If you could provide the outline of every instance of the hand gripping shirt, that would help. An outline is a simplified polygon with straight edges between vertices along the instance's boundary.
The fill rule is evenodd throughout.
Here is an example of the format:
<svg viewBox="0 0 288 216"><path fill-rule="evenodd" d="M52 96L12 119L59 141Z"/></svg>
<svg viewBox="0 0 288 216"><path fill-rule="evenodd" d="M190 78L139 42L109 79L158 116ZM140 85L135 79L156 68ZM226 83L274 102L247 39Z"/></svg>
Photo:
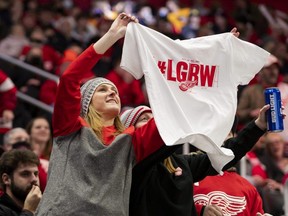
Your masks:
<svg viewBox="0 0 288 216"><path fill-rule="evenodd" d="M173 40L156 31L137 23L130 23L127 28L125 38L121 63L121 67L131 73L136 79L140 79L144 74L149 100L159 132L166 145L174 145L187 142L206 152L214 168L220 172L223 166L234 157L230 150L220 147L231 129L236 111L237 103L237 85L242 84L247 84L263 66L269 55L267 51L255 45L236 38L232 33L227 33L184 40Z"/></svg>

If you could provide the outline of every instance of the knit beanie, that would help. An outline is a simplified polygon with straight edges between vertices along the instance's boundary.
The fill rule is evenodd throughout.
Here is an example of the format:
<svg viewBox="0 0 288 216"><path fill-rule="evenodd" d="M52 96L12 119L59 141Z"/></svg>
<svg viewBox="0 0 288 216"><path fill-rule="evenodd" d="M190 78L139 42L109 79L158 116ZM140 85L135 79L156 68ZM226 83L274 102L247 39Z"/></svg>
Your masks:
<svg viewBox="0 0 288 216"><path fill-rule="evenodd" d="M124 125L127 128L133 125L134 126L138 119L141 115L142 113L147 112L152 112L152 111L149 107L145 106L138 106L138 107L126 110L121 114L120 119L121 121Z"/></svg>
<svg viewBox="0 0 288 216"><path fill-rule="evenodd" d="M114 83L109 80L105 78L99 77L89 80L82 85L80 91L81 89L81 107L80 116L84 118L85 118L88 112L88 108L91 101L93 95L97 87L101 85L102 84L109 84L113 86L117 89L117 88Z"/></svg>

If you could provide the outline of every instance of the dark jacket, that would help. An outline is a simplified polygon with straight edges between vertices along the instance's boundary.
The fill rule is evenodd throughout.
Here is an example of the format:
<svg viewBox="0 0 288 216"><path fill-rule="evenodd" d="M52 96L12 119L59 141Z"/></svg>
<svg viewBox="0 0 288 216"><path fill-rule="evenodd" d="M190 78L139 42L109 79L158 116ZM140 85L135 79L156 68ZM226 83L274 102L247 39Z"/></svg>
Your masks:
<svg viewBox="0 0 288 216"><path fill-rule="evenodd" d="M0 216L33 216L33 213L29 211L24 210L23 212L21 208L17 205L16 204L5 192L0 198Z"/></svg>
<svg viewBox="0 0 288 216"><path fill-rule="evenodd" d="M134 167L132 177L132 186L130 196L130 216L197 216L193 198L193 183L201 180L209 175L214 175L218 174L213 168L207 154L200 154L178 155L174 154L171 156L174 167L180 167L182 170L182 176L176 176L168 171L161 161L156 162L154 157L151 155ZM231 149L236 157L222 169L225 170L236 164L253 146L257 141L265 132L258 128L253 121L246 127L241 131L240 131L237 137L229 139L224 143L224 147ZM151 160L153 161L154 165L152 165Z"/></svg>

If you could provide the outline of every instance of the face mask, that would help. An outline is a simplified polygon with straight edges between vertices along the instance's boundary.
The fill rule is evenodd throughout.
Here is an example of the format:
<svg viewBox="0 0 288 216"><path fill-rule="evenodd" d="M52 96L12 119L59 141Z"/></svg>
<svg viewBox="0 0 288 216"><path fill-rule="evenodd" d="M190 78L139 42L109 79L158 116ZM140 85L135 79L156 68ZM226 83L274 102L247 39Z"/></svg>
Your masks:
<svg viewBox="0 0 288 216"><path fill-rule="evenodd" d="M43 64L42 59L40 56L29 56L31 57L27 59L27 63L40 68L43 68Z"/></svg>

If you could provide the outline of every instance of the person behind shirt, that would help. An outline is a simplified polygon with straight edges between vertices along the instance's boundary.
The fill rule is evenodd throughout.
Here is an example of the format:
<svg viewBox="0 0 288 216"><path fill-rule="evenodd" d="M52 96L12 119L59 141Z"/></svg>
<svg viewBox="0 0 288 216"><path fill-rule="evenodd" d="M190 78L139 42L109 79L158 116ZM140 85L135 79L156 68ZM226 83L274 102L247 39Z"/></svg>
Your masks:
<svg viewBox="0 0 288 216"><path fill-rule="evenodd" d="M208 176L199 182L194 184L194 200L196 207L197 211L197 215L208 215L213 213L217 216L217 213L224 213L228 215L257 215L257 213L264 214L262 199L256 188L247 180L241 176L236 172L236 168L233 167L224 172L223 175Z"/></svg>
<svg viewBox="0 0 288 216"><path fill-rule="evenodd" d="M225 170L223 175L209 176L205 177L202 181L194 184L194 199L197 211L197 215L201 216L216 215L235 215L242 216L240 215L262 216L271 216L270 214L264 213L262 199L256 188L248 181L236 172L236 168L233 167L226 171Z"/></svg>
<svg viewBox="0 0 288 216"><path fill-rule="evenodd" d="M0 198L0 216L33 216L36 209L42 196L39 186L38 170L39 160L37 156L33 152L29 150L13 150L4 153L1 157L0 161L0 165L1 185L4 190L4 194Z"/></svg>
<svg viewBox="0 0 288 216"><path fill-rule="evenodd" d="M257 83L253 83L253 79L249 85L245 86L243 90L239 96L239 103L237 107L237 115L239 119L239 128L243 127L246 124L258 116L260 108L265 105L265 101L264 92L265 88L276 87L278 82L279 76L279 63L278 59L274 55L270 55L266 62L264 66L256 76Z"/></svg>
<svg viewBox="0 0 288 216"><path fill-rule="evenodd" d="M81 86L81 81L90 75L90 71L103 55L115 42L124 37L128 23L138 21L135 17L121 13L114 21L107 33L100 38L97 42L89 47L75 59L61 76L55 103L53 118L53 147L49 165L48 180L42 199L36 212L36 216L60 216L67 215L71 216L90 215L128 216L129 212L129 197L132 178L132 167L137 163L164 145L153 120L138 130L131 128L126 130L119 118L121 104L116 86L110 81L101 77L90 79Z"/></svg>
<svg viewBox="0 0 288 216"><path fill-rule="evenodd" d="M170 216L186 216L197 215L193 198L193 183L201 180L209 175L216 175L217 171L212 166L207 154L199 154L181 155L173 154L167 158L167 152L162 152L163 147L139 163L133 169L132 186L130 196L130 216L157 216L161 215ZM257 119L253 121L242 130L237 137L228 139L224 142L224 147L229 148L233 151L235 158L230 162L224 166L223 171L236 164L253 146L264 133L266 129L265 112L269 109L269 105L265 105L261 110ZM121 120L125 127L139 129L148 125L154 119L150 108L145 106L140 106L133 109L129 109L124 111L121 116ZM173 150L177 148L173 147L165 147ZM157 142L152 143L157 144Z"/></svg>

